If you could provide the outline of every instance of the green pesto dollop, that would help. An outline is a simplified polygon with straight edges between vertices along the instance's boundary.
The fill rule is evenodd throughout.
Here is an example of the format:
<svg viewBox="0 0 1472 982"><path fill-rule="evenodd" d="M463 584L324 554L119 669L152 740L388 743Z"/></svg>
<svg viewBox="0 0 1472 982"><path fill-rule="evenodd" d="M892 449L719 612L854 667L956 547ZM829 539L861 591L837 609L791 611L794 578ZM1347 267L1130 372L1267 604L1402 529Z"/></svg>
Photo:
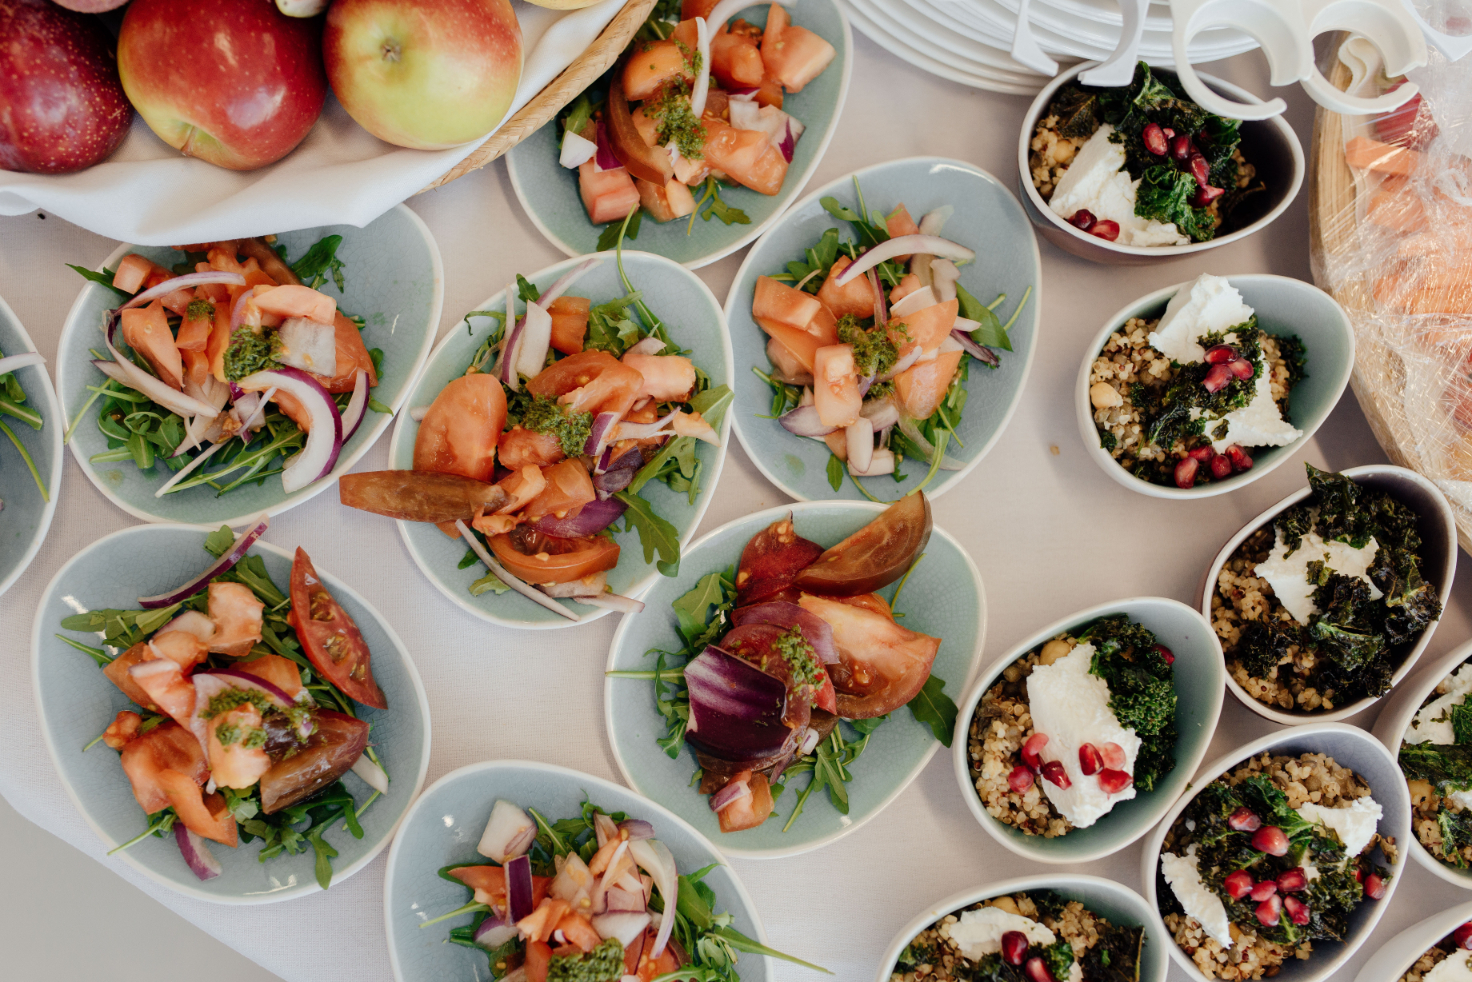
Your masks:
<svg viewBox="0 0 1472 982"><path fill-rule="evenodd" d="M231 342L223 357L223 364L227 381L238 381L256 372L280 367L276 357L279 346L275 332L258 334L248 328L236 328L232 335Z"/></svg>
<svg viewBox="0 0 1472 982"><path fill-rule="evenodd" d="M202 298L194 298L188 305L185 316L187 320L196 320L214 318L215 308L213 304Z"/></svg>
<svg viewBox="0 0 1472 982"><path fill-rule="evenodd" d="M656 136L660 146L666 146L673 140L680 155L687 160L702 160L706 134L706 129L692 111L689 85L684 79L677 79L666 85L658 94L644 101L643 112L656 123Z"/></svg>
<svg viewBox="0 0 1472 982"><path fill-rule="evenodd" d="M860 376L875 376L889 370L896 362L898 358L896 346L889 338L885 329L877 327L867 330L862 327L856 317L848 313L839 320L837 330L840 343L853 345L856 370Z"/></svg>
<svg viewBox="0 0 1472 982"><path fill-rule="evenodd" d="M534 396L522 415L521 424L524 428L535 432L550 433L558 438L564 454L569 457L581 456L591 431L593 417L590 412L571 412L550 397Z"/></svg>
<svg viewBox="0 0 1472 982"><path fill-rule="evenodd" d="M574 955L552 957L548 965L546 982L608 982L622 977L624 973L624 950L622 944L614 937L602 942L591 951Z"/></svg>
<svg viewBox="0 0 1472 982"><path fill-rule="evenodd" d="M798 686L807 685L816 690L821 684L823 674L813 645L804 637L799 629L793 628L779 636L774 642L774 646L788 664L793 682Z"/></svg>
<svg viewBox="0 0 1472 982"><path fill-rule="evenodd" d="M203 715L208 719L248 704L254 706L264 715L275 707L263 693L255 689L231 687L211 698Z"/></svg>

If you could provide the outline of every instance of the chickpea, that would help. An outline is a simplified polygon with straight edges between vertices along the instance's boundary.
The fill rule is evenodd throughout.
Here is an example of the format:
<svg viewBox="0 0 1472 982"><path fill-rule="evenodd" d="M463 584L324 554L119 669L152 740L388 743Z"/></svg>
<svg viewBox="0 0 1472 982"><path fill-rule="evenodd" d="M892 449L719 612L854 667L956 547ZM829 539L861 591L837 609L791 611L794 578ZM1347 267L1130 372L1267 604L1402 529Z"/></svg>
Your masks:
<svg viewBox="0 0 1472 982"><path fill-rule="evenodd" d="M1408 787L1413 808L1420 809L1426 808L1431 798L1433 789L1429 782L1421 779L1413 779L1408 781Z"/></svg>
<svg viewBox="0 0 1472 982"><path fill-rule="evenodd" d="M993 906L1015 915L1020 915L1020 912L1014 899L1009 896L1005 896L988 901L988 905Z"/></svg>
<svg viewBox="0 0 1472 982"><path fill-rule="evenodd" d="M1059 659L1069 654L1073 647L1071 642L1061 639L1055 639L1046 643L1041 650L1038 657L1038 664L1043 665L1051 665Z"/></svg>
<svg viewBox="0 0 1472 982"><path fill-rule="evenodd" d="M1117 390L1106 382L1101 381L1094 384L1089 391L1090 400L1093 406L1100 409L1117 407L1123 404L1123 398Z"/></svg>

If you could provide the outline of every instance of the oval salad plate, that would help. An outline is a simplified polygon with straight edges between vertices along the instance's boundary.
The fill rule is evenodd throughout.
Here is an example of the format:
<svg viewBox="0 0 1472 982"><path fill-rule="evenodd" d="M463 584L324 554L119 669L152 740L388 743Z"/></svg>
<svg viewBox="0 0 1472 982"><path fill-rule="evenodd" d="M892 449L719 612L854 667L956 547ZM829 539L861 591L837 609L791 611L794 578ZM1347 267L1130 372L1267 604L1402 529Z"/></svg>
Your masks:
<svg viewBox="0 0 1472 982"><path fill-rule="evenodd" d="M26 569L42 545L54 515L62 473L62 434L64 424L50 379L43 364L35 364L0 375L0 594L4 593ZM34 345L10 307L0 297L0 358L37 352Z"/></svg>
<svg viewBox="0 0 1472 982"><path fill-rule="evenodd" d="M838 792L847 802L846 813L838 809L827 789L809 788L813 772L805 758L788 767L785 790L775 793L775 812L756 828L723 834L706 798L691 782L698 765L692 751L676 736L673 759L660 743L670 738L666 717L656 702L654 684L645 677L608 677L605 683L604 709L609 738L624 778L635 790L663 804L713 840L726 856L773 858L808 852L856 830L899 796L950 735L955 718L938 714L934 726L921 722L912 708L899 707L865 738L845 721L836 732L852 778ZM866 526L885 510L875 504L836 501L803 503L756 512L709 532L686 551L678 578L660 580L646 597L647 611L624 619L614 636L608 662L608 672L648 674L656 668L656 652L678 653L685 645L678 622L693 616L702 627L710 616L707 608L729 594L711 575L734 572L749 540L791 513L797 535L827 548ZM933 527L926 549L904 579L877 592L889 602L899 589L900 626L942 639L930 673L943 683L942 697L958 698L966 691L979 665L986 629L986 600L979 572L959 542L941 528ZM678 707L667 700L665 709L677 715L689 707L682 691ZM800 797L806 802L794 820L794 807Z"/></svg>
<svg viewBox="0 0 1472 982"><path fill-rule="evenodd" d="M186 863L173 835L139 837L150 825L120 764L119 754L99 741L120 710L138 708L102 673L99 661L70 642L101 650L103 631L63 630L64 618L100 610L135 611L141 597L172 591L209 569L214 560L204 547L210 529L162 524L129 527L98 540L74 556L56 574L41 597L33 625L31 669L42 734L63 785L79 812L110 851L139 838L116 856L151 879L179 893L220 904L258 904L290 899L319 891L314 848L304 835L295 854L281 852L261 862L262 839L231 848L211 843L211 852L222 869L213 879L199 880ZM365 805L373 790L355 775L343 774L342 782L357 801L363 838L346 832L341 815L317 836L337 852L330 865L333 885L361 870L384 849L423 784L430 753L430 718L425 689L404 643L376 610L342 581L323 570L322 582L355 622L371 652L371 670L390 708L381 711L354 703L355 714L371 724L370 744L390 778L388 791ZM257 539L247 555L258 558L278 589L285 591L290 579L292 552Z"/></svg>
<svg viewBox="0 0 1472 982"><path fill-rule="evenodd" d="M1020 205L1000 181L969 163L934 157L915 157L876 165L836 180L812 192L790 210L747 255L727 297L726 310L737 365L733 414L737 435L753 462L779 488L797 500L892 500L920 486L934 499L962 480L999 439L1017 405L1035 352L1039 321L1040 259L1035 237ZM866 244L855 224L830 212L829 208L857 218L863 209L880 224L902 203L915 222L938 209L953 208L939 235L978 252L974 261L959 266L960 318L985 319L998 331L985 339L994 343L1005 337L1012 350L988 346L999 365L992 369L963 350L958 370L963 373L935 413L918 423L921 433L945 434L947 463L931 477L926 455L895 426L889 438L889 448L904 457L893 474L855 479L822 440L789 433L775 417L796 407L801 388L768 382L764 376L775 369L767 354L769 337L752 315L758 277L782 277L789 288L809 274L814 266L832 265L833 239L824 234L835 229L839 243ZM968 309L968 299L993 310Z"/></svg>
<svg viewBox="0 0 1472 982"><path fill-rule="evenodd" d="M474 763L446 774L429 787L414 804L390 850L384 885L384 907L389 956L396 980L488 978L487 949L446 942L450 930L473 923L466 915L432 924L426 923L467 903L467 887L439 873L445 867L488 864L477 849L495 801L502 800L536 812L552 826L564 828L583 819L585 801L608 813L624 812L629 819L651 823L655 839L668 847L682 876L713 866L701 881L714 893L713 911L732 915L731 927L763 945L767 939L754 904L737 875L702 834L672 812L608 780L563 767L536 762L511 760ZM735 966L741 982L765 982L772 978L769 956L741 952ZM586 829L558 834L587 837ZM541 857L540 848L533 846L533 859ZM543 833L543 847L552 841Z"/></svg>
<svg viewBox="0 0 1472 982"><path fill-rule="evenodd" d="M765 195L745 187L720 186L717 199L705 198L709 185L690 189L697 204L696 215L659 224L641 210L637 232L637 248L663 255L693 270L722 258L757 238L791 205L811 177L832 139L847 93L852 65L852 40L848 21L836 0L797 0L786 7L792 23L814 32L834 47L837 53L825 70L799 92L787 94L780 109L805 125L780 189L776 195ZM515 146L505 157L512 186L529 219L551 243L571 257L610 248L619 223L593 225L580 196L578 171L559 165L563 123L558 117ZM740 18L759 26L765 26L769 4L755 3L737 13ZM712 211L718 210L732 219L729 225ZM738 210L745 223L725 210Z"/></svg>
<svg viewBox="0 0 1472 982"><path fill-rule="evenodd" d="M155 459L149 471L140 470L134 458L93 462L93 457L123 445L99 428L101 401L94 390L108 380L91 362L107 355L102 328L106 312L122 299L113 289L96 282L86 283L68 314L58 348L56 374L59 397L70 425L67 441L76 460L93 485L113 503L138 519L153 522L178 522L210 526L237 525L261 514L280 514L326 489L361 458L388 427L393 415L370 407L399 409L434 343L443 300L443 271L438 247L428 228L414 212L400 204L363 228L334 226L283 233L275 240L290 262L298 263L312 246L330 234L343 237L335 252L346 289L339 289L329 268L319 289L340 300L341 312L366 320L362 336L365 347L382 351L378 385L368 390L372 401L356 433L346 441L330 474L289 495L283 488L279 456L262 479L245 482L222 495L206 483L155 496L174 472ZM169 248L122 245L101 266L113 271L124 256L136 252L169 269L185 259L184 254ZM221 475L215 483L222 488L244 475L241 471ZM200 472L224 470L207 461ZM264 436L258 435L253 446L264 446Z"/></svg>
<svg viewBox="0 0 1472 982"><path fill-rule="evenodd" d="M570 296L589 298L594 308L640 290L643 304L664 324L674 345L687 350L696 367L706 375L711 389L732 385L732 355L719 302L701 280L677 263L657 255L625 251L620 261L616 253L564 261L525 278L541 292L591 259L598 261L567 288ZM446 596L469 613L493 623L527 629L552 629L595 620L609 613L608 608L595 608L566 599L557 601L579 619L563 617L514 592L488 590L486 569L469 554L465 542L448 537L433 524L399 521L399 532L420 570ZM710 420L721 436L721 447L694 441L696 494L675 490L663 480L649 480L637 493L655 517L671 525L681 547L688 543L705 512L721 472L729 438L729 396ZM464 375L487 338L501 329L498 320L478 315L468 327L464 319L438 344L406 404L415 409L429 407L447 383ZM624 512L623 530L613 535L621 550L617 567L607 573L612 593L636 598L660 577L657 564L666 558L663 553L646 549L653 544L652 519L635 521L632 512ZM389 467L411 470L419 424L408 411L402 415L390 442ZM478 311L505 311L504 289L477 306ZM632 305L606 323L633 325L643 318Z"/></svg>

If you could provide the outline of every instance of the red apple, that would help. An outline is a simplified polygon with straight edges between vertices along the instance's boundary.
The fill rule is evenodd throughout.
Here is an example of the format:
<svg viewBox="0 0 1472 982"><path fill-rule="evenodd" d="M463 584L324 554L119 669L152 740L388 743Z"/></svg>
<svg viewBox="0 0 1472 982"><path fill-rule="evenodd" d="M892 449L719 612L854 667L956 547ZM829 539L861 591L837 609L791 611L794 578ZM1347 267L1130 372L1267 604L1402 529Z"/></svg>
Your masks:
<svg viewBox="0 0 1472 982"><path fill-rule="evenodd" d="M110 36L96 19L61 9L47 0L0 0L0 169L44 173L67 173L87 168L109 156L125 138L133 114L120 84Z"/></svg>
<svg viewBox="0 0 1472 982"><path fill-rule="evenodd" d="M523 61L521 30L508 0L336 0L328 10L323 41L324 61L333 90L348 113L369 132L392 144L419 149L444 149L484 137L499 124L509 109L519 83Z"/></svg>
<svg viewBox="0 0 1472 982"><path fill-rule="evenodd" d="M184 153L232 170L252 170L279 159L300 143L320 115L327 90L320 54L320 21L285 16L268 0L133 0L124 16L118 45L118 63L124 91L157 136Z"/></svg>

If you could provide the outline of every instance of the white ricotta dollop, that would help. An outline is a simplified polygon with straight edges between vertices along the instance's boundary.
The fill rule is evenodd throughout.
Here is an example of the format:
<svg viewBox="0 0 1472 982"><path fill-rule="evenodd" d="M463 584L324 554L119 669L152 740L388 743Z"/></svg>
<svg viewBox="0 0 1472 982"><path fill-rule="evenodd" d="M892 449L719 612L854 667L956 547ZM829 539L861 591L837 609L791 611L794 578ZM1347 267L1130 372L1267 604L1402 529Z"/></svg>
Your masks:
<svg viewBox="0 0 1472 982"><path fill-rule="evenodd" d="M1010 931L1018 931L1026 936L1030 945L1052 945L1056 939L1054 933L1039 921L992 906L963 911L956 923L941 925L940 933L954 941L966 958L976 962L986 955L1000 951L1002 935Z"/></svg>
<svg viewBox="0 0 1472 982"><path fill-rule="evenodd" d="M1450 954L1423 976L1423 982L1472 982L1472 951L1465 949L1458 949Z"/></svg>
<svg viewBox="0 0 1472 982"><path fill-rule="evenodd" d="M1149 343L1165 356L1181 364L1201 362L1206 354L1198 339L1209 334L1218 334L1250 320L1255 312L1243 300L1239 291L1225 278L1208 274L1202 274L1188 286L1179 291L1169 302L1155 329L1148 337Z"/></svg>
<svg viewBox="0 0 1472 982"><path fill-rule="evenodd" d="M1139 217L1134 212L1139 181L1132 181L1125 167L1126 156L1123 145L1110 141L1111 125L1103 124L1079 150L1060 179L1049 202L1050 209L1066 220L1080 210L1087 210L1100 220L1114 220L1121 230L1116 241L1122 245L1140 246L1185 245L1191 241L1172 224Z"/></svg>
<svg viewBox="0 0 1472 982"><path fill-rule="evenodd" d="M1089 671L1095 648L1085 641L1051 665L1035 667L1027 680L1028 700L1035 730L1049 738L1039 756L1043 761L1060 761L1072 785L1066 790L1040 777L1038 784L1048 799L1075 828L1086 828L1108 813L1116 803L1135 797L1133 782L1112 796L1101 789L1098 774L1084 776L1080 767L1078 749L1085 742L1101 747L1106 742L1115 742L1125 751L1125 770L1132 775L1136 758L1142 742L1132 729L1124 727L1108 706L1110 695L1107 683Z"/></svg>
<svg viewBox="0 0 1472 982"><path fill-rule="evenodd" d="M1232 944L1229 919L1222 900L1204 884L1199 873L1195 843L1188 847L1185 856L1177 856L1169 852L1161 854L1161 872L1187 915L1197 921L1207 933L1224 947L1230 948Z"/></svg>
<svg viewBox="0 0 1472 982"><path fill-rule="evenodd" d="M1255 567L1254 575L1268 581L1276 597L1299 624L1307 625L1311 616L1319 612L1312 598L1316 585L1309 580L1308 563L1322 560L1329 569L1352 578L1358 578L1369 584L1370 599L1379 599L1384 595L1368 577L1367 570L1373 565L1379 546L1372 536L1363 548L1355 549L1349 544L1335 540L1326 541L1312 530L1304 534L1298 548L1289 554L1282 532L1278 531L1273 549L1266 560Z"/></svg>
<svg viewBox="0 0 1472 982"><path fill-rule="evenodd" d="M1472 662L1462 666L1447 678L1448 691L1420 709L1414 717L1403 738L1405 742L1413 744L1428 742L1440 745L1450 745L1456 741L1450 718L1451 707L1464 703L1467 693L1472 692Z"/></svg>
<svg viewBox="0 0 1472 982"><path fill-rule="evenodd" d="M1354 800L1349 806L1329 808L1313 803L1306 803L1295 810L1309 823L1324 825L1335 833L1344 847L1347 859L1359 856L1369 844L1374 835L1383 812L1382 806L1371 797L1367 796Z"/></svg>
<svg viewBox="0 0 1472 982"><path fill-rule="evenodd" d="M1254 383L1254 394L1247 406L1228 412L1223 418L1228 424L1227 430L1220 437L1214 436L1220 423L1215 421L1207 423L1207 432L1212 438L1213 449L1218 453L1225 452L1226 448L1234 444L1245 447L1285 446L1302 436L1302 432L1282 418L1281 412L1271 393L1270 369L1265 365Z"/></svg>

